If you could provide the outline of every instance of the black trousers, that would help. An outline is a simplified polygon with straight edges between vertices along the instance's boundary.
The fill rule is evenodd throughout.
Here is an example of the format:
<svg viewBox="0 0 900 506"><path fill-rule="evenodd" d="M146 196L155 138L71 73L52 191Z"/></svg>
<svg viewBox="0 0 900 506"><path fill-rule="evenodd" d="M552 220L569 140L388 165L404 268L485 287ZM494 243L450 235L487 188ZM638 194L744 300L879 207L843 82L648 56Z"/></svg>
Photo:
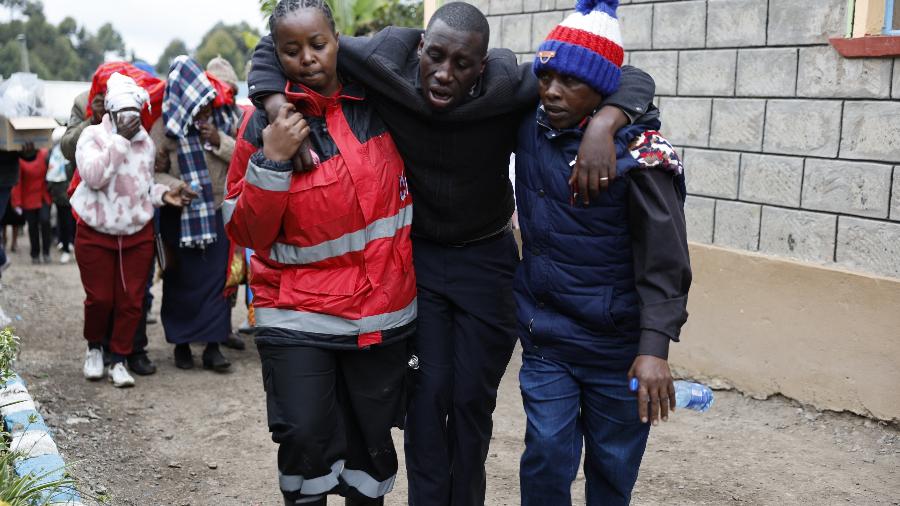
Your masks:
<svg viewBox="0 0 900 506"><path fill-rule="evenodd" d="M74 243L75 223L72 213L72 208L69 206L63 206L57 205L58 239L62 246L62 251L69 254Z"/></svg>
<svg viewBox="0 0 900 506"><path fill-rule="evenodd" d="M41 208L35 209L24 210L23 215L27 223L30 243L30 254L33 259L39 258L41 254L48 257L50 253L51 232L50 213L50 209L49 205L45 204Z"/></svg>
<svg viewBox="0 0 900 506"><path fill-rule="evenodd" d="M512 288L513 277L518 261L518 252L512 232L506 232L495 238L464 247L449 247L418 239L414 240L414 260L418 284L418 323L414 345L420 364L407 413L405 437L406 466L409 478L409 504L413 506L479 506L484 504L486 483L485 466L492 430L492 414L496 405L497 390L515 345L515 309Z"/></svg>
<svg viewBox="0 0 900 506"><path fill-rule="evenodd" d="M398 466L397 456L391 436L391 428L402 423L405 401L405 382L408 356L407 341L361 350L332 350L310 346L267 343L265 334L257 337L266 394L268 424L274 442L278 443L279 484L285 500L309 499L332 493L360 499L384 497L393 487Z"/></svg>

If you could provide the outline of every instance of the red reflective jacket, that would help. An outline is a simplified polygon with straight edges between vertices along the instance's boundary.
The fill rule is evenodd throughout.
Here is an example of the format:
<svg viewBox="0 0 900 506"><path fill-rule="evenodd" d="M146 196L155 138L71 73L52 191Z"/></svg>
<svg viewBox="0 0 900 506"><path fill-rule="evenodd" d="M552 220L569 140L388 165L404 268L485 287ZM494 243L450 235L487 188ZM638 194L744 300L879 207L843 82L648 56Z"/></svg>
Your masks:
<svg viewBox="0 0 900 506"><path fill-rule="evenodd" d="M286 94L310 124L312 146L319 163L308 173L293 173L290 163L276 163L265 159L260 149L251 155L243 179L238 179L237 163L261 143L261 132L267 123L264 112L257 110L244 126L229 175L232 185L223 208L227 233L236 244L256 250L251 262L255 315L260 337L307 341L319 346L338 348L365 347L404 338L412 332L416 316L416 290L410 236L413 203L407 189L403 161L382 122L366 102L361 88L349 85L332 97L323 97L303 88Z"/></svg>

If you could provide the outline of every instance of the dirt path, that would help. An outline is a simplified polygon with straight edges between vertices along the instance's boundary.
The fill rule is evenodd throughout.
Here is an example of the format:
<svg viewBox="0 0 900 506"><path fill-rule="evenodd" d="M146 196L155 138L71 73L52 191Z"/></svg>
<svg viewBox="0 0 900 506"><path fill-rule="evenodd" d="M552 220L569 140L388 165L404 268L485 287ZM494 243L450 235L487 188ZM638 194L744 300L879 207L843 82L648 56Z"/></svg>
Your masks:
<svg viewBox="0 0 900 506"><path fill-rule="evenodd" d="M199 370L185 372L175 369L160 325L150 325L150 354L160 371L149 378L138 377L136 388L118 391L105 382L89 383L80 376L84 347L81 332L83 292L75 265L32 266L25 254L12 255L14 266L4 274L0 304L15 321L23 350L16 367L28 384L85 494L107 496L107 505L281 505L276 483L275 448L266 430L264 402L257 356L252 347L242 353L226 350L233 363L233 373L222 375ZM708 414L677 413L672 422L653 430L634 497L634 505L688 504L900 504L900 430L850 415L814 412L785 399L753 400L732 392L718 392L715 406ZM488 462L488 505L518 505L518 458L521 452L524 421L516 376L519 362L516 357L504 378L495 419L494 439ZM405 476L402 472L387 504L406 504ZM583 504L583 477L579 477L573 488L574 504ZM235 311L235 323L243 319L243 311Z"/></svg>

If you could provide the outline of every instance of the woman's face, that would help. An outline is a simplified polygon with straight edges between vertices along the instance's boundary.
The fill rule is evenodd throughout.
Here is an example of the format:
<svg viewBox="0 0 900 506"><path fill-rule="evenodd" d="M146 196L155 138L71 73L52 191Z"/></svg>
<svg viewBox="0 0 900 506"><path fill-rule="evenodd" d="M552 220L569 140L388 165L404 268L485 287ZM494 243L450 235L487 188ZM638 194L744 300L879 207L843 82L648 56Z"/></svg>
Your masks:
<svg viewBox="0 0 900 506"><path fill-rule="evenodd" d="M205 123L209 122L212 115L213 108L212 103L208 103L199 109L194 117L194 122Z"/></svg>
<svg viewBox="0 0 900 506"><path fill-rule="evenodd" d="M338 36L332 29L323 12L315 8L304 8L292 12L277 21L273 35L275 39L276 53L289 80L302 84L322 95L329 96L337 92L339 85L336 69L338 46Z"/></svg>

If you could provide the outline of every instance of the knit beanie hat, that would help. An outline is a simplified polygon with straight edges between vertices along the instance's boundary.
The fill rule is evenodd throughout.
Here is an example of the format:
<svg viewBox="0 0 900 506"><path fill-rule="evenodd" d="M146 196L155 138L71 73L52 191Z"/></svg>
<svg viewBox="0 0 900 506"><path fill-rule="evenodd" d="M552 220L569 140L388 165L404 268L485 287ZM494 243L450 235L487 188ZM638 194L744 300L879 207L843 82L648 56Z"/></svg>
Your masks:
<svg viewBox="0 0 900 506"><path fill-rule="evenodd" d="M233 67L229 61L220 56L217 56L209 61L206 68L208 72L218 79L235 88L237 88L239 79Z"/></svg>
<svg viewBox="0 0 900 506"><path fill-rule="evenodd" d="M619 23L615 13L619 0L576 0L576 10L555 27L540 45L533 63L533 70L536 75L544 69L551 69L561 74L572 76L586 83L603 96L607 96L618 90L624 54Z"/></svg>

